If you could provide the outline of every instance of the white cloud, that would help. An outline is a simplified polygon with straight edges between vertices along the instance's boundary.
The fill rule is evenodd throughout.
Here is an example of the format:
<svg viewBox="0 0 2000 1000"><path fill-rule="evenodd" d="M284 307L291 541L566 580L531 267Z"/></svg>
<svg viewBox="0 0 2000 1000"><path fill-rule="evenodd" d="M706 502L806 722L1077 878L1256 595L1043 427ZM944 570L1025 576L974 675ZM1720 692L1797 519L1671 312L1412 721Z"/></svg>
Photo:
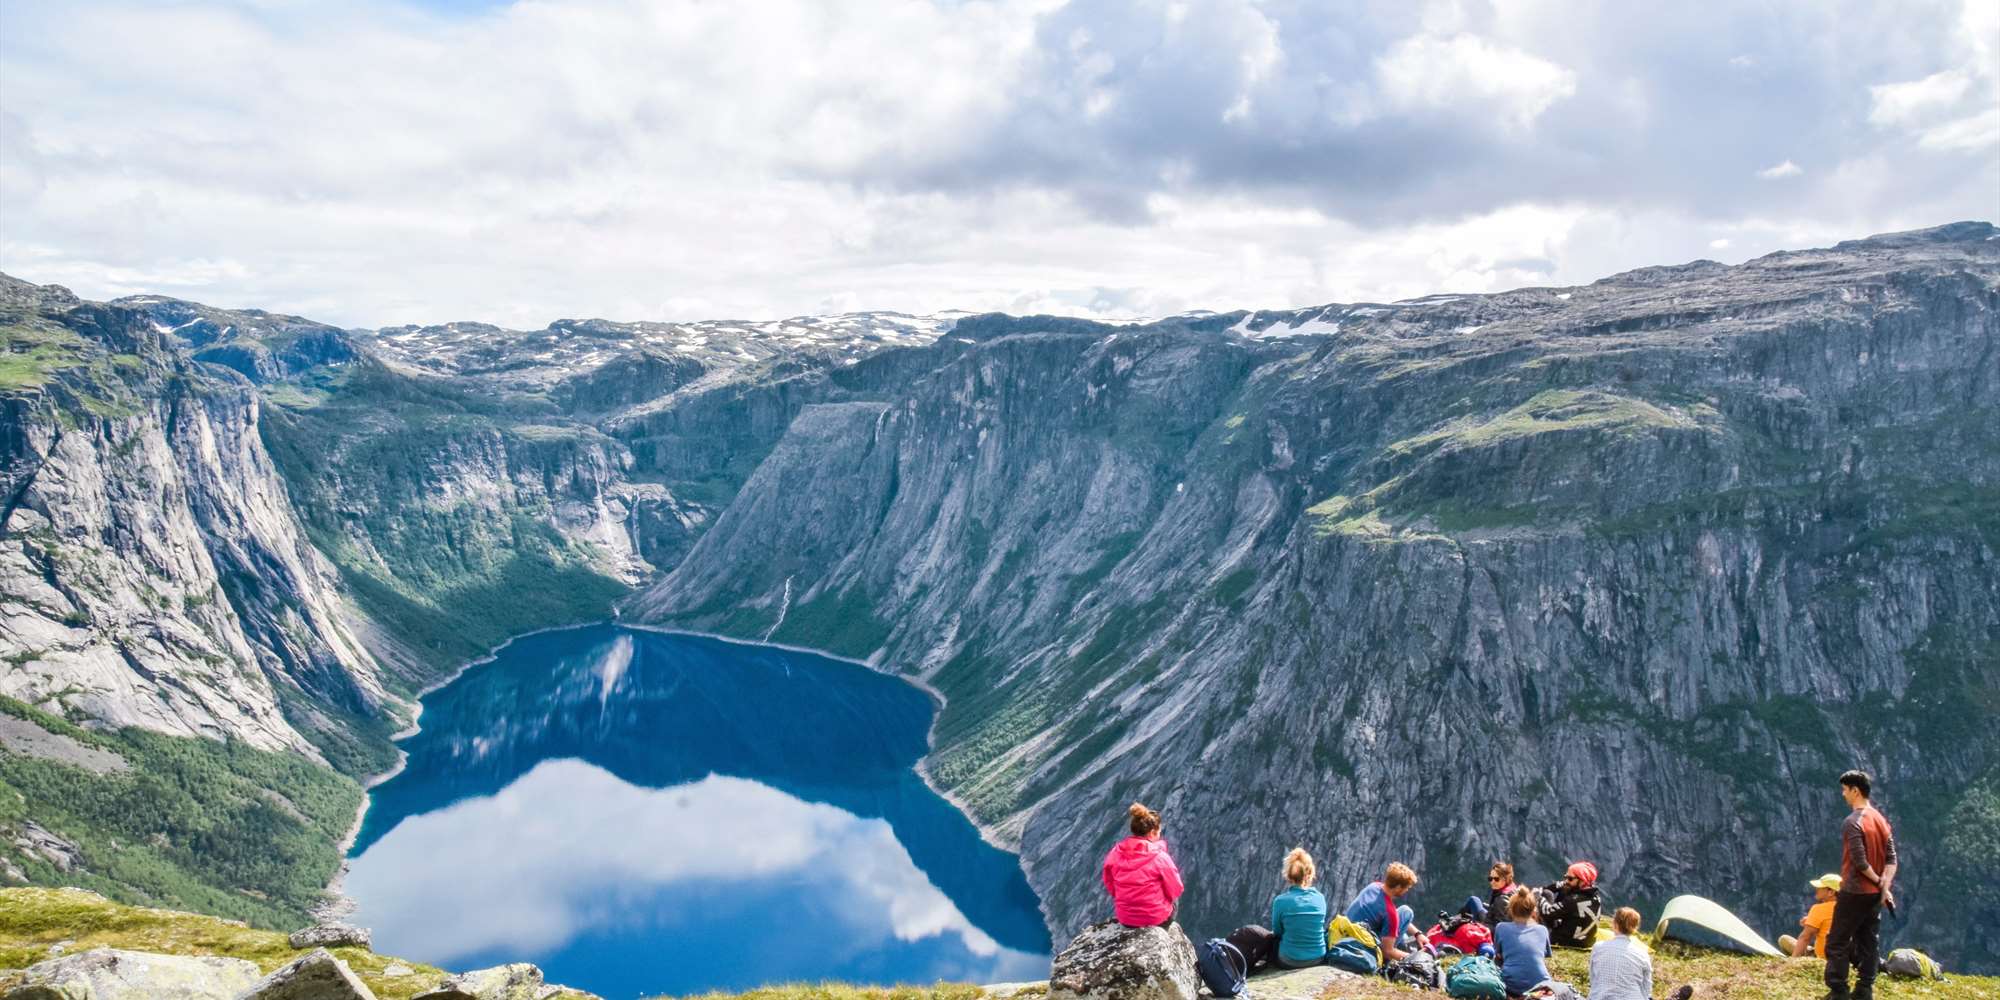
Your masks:
<svg viewBox="0 0 2000 1000"><path fill-rule="evenodd" d="M1954 50L1961 64L1912 80L1870 86L1870 122L1879 127L1915 133L1920 148L1943 153L1976 152L2000 145L2000 4L1986 0L1965 0L1959 14Z"/></svg>
<svg viewBox="0 0 2000 1000"><path fill-rule="evenodd" d="M1757 176L1766 179L1783 179L1799 176L1805 171L1789 158L1775 165L1758 171Z"/></svg>
<svg viewBox="0 0 2000 1000"><path fill-rule="evenodd" d="M1902 125L1919 124L1943 111L1948 111L1962 100L1970 89L1971 75L1961 70L1945 70L1915 81L1870 87L1872 102L1870 121L1878 125Z"/></svg>
<svg viewBox="0 0 2000 1000"><path fill-rule="evenodd" d="M1455 108L1468 103L1490 113L1512 128L1526 128L1553 103L1576 92L1577 78L1575 72L1528 53L1471 34L1461 33L1446 37L1420 35L1401 40L1375 61L1375 70L1389 106L1401 110Z"/></svg>
<svg viewBox="0 0 2000 1000"><path fill-rule="evenodd" d="M1712 249L1720 250L1729 248L1733 242L1727 238L1717 238L1709 242L1708 246Z"/></svg>
<svg viewBox="0 0 2000 1000"><path fill-rule="evenodd" d="M1877 11L1799 6L1601 11L1540 2L1363 7L1192 0L1170 7L1081 0L833 5L801 1L540 0L449 17L382 0L336 5L77 2L0 7L0 269L101 297L147 290L290 311L350 326L474 319L537 327L563 315L638 318L774 317L836 308L1045 309L1090 313L1289 306L1599 275L1618 267L1699 256L1716 235L1746 224L1841 237L2000 213L1991 16L2000 3ZM1871 84L1965 79L1959 105L1913 90L1877 101ZM1752 177L1777 148L1813 170L1777 185ZM1849 129L1858 102L1887 116L1872 129ZM1741 236L1738 249L1785 244Z"/></svg>

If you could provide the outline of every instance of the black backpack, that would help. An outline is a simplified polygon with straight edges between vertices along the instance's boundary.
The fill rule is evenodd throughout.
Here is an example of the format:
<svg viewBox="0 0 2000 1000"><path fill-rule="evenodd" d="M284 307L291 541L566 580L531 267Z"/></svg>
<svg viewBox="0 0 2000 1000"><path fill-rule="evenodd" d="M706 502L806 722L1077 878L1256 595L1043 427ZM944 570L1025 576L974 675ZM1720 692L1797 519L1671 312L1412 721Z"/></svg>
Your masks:
<svg viewBox="0 0 2000 1000"><path fill-rule="evenodd" d="M1442 989L1442 977L1436 960L1429 952L1418 950L1409 953L1402 959L1387 964L1382 970L1382 975L1391 982L1426 989Z"/></svg>
<svg viewBox="0 0 2000 1000"><path fill-rule="evenodd" d="M1237 948L1224 939L1212 938L1197 948L1197 969L1204 983L1215 997L1234 997L1241 993L1247 985L1248 962Z"/></svg>
<svg viewBox="0 0 2000 1000"><path fill-rule="evenodd" d="M1248 971L1254 971L1276 959L1279 935L1262 926L1253 924L1238 928L1227 936L1225 940L1236 948L1246 961Z"/></svg>

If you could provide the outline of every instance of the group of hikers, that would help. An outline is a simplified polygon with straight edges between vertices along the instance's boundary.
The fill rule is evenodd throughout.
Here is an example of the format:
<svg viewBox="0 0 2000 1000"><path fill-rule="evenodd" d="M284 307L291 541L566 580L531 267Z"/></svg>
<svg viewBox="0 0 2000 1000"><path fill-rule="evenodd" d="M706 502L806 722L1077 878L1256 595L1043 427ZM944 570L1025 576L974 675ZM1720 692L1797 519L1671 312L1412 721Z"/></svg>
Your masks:
<svg viewBox="0 0 2000 1000"><path fill-rule="evenodd" d="M1552 978L1547 963L1554 946L1590 949L1588 1000L1653 1000L1653 955L1636 934L1642 919L1636 908L1620 907L1610 915L1610 934L1599 931L1604 905L1597 866L1585 860L1570 864L1559 881L1537 889L1518 884L1511 864L1497 861L1488 869L1488 892L1469 896L1456 915L1442 914L1429 930L1418 930L1411 907L1399 902L1418 884L1417 872L1402 862L1389 863L1380 879L1363 888L1337 913L1316 884L1318 865L1304 848L1293 848L1282 861L1286 886L1270 903L1270 926L1250 925L1231 934L1227 941L1244 956L1247 971L1267 965L1289 968L1329 965L1393 975L1398 968L1429 967L1428 978L1438 979L1436 955L1453 953L1490 958L1508 998L1579 996L1573 987ZM1841 873L1813 880L1815 904L1802 921L1800 936L1780 938L1780 946L1796 958L1811 952L1826 959L1827 1000L1871 1000L1878 968L1881 907L1895 908L1892 886L1898 868L1893 834L1887 821L1870 804L1871 778L1859 770L1842 773L1838 784L1850 810L1841 827ZM1130 833L1106 857L1102 874L1118 922L1130 928L1172 925L1184 884L1162 836L1159 813L1136 803L1127 811ZM1672 996L1677 1000L1689 998L1693 987L1683 985ZM1856 976L1850 993L1850 967Z"/></svg>

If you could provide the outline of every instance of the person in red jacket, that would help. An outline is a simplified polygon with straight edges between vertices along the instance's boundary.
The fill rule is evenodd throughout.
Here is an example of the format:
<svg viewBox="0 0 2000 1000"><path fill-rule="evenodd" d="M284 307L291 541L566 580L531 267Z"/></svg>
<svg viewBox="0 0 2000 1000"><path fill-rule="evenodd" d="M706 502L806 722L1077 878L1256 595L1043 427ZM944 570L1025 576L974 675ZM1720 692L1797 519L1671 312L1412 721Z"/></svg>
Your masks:
<svg viewBox="0 0 2000 1000"><path fill-rule="evenodd" d="M1103 883L1113 899L1115 916L1120 924L1130 927L1165 926L1173 922L1177 900L1184 889L1181 876L1160 834L1160 821L1157 813L1136 802L1128 811L1131 835L1114 846L1105 859L1102 872Z"/></svg>
<svg viewBox="0 0 2000 1000"><path fill-rule="evenodd" d="M1879 963L1879 928L1881 907L1895 908L1891 887L1899 867L1892 827L1871 804L1872 781L1865 772L1850 769L1838 778L1843 798L1851 810L1841 827L1842 860L1840 884L1824 946L1827 1000L1872 1000ZM1851 966L1857 977L1851 994L1847 978Z"/></svg>

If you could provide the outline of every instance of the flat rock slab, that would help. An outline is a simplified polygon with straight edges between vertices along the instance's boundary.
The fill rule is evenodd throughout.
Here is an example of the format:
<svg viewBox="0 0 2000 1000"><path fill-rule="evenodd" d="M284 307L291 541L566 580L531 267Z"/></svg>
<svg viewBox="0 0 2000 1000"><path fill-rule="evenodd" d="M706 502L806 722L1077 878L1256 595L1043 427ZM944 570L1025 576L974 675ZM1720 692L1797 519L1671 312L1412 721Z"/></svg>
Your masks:
<svg viewBox="0 0 2000 1000"><path fill-rule="evenodd" d="M1247 1000L1318 1000L1330 984L1342 980L1361 981L1362 977L1332 967L1313 967L1304 969L1260 972L1249 979L1246 991L1238 996Z"/></svg>
<svg viewBox="0 0 2000 1000"><path fill-rule="evenodd" d="M290 945L294 949L352 947L371 949L372 933L367 929L343 923L325 923L294 932L287 937Z"/></svg>
<svg viewBox="0 0 2000 1000"><path fill-rule="evenodd" d="M234 1000L261 979L257 965L237 958L171 956L113 949L96 949L42 962L27 969L20 984L7 992L5 1000Z"/></svg>

